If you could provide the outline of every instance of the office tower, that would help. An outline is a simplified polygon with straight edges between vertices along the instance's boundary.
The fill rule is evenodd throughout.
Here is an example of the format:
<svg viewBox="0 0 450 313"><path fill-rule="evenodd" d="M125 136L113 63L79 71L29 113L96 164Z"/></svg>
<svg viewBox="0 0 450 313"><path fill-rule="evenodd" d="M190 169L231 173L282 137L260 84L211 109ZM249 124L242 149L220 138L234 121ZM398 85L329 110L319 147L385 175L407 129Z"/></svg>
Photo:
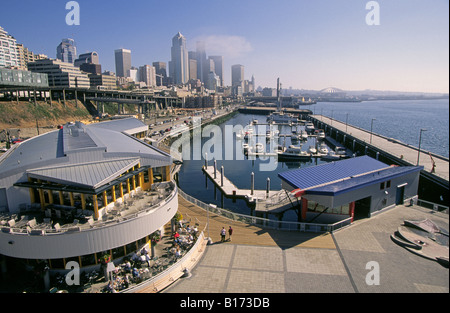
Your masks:
<svg viewBox="0 0 450 313"><path fill-rule="evenodd" d="M131 50L125 49L117 49L119 50L115 50L115 56L116 76L119 77L129 77L128 73L131 68Z"/></svg>
<svg viewBox="0 0 450 313"><path fill-rule="evenodd" d="M77 57L77 52L75 42L73 39L67 38L62 40L62 42L58 45L57 50L57 59L61 60L62 62L71 63L73 64Z"/></svg>
<svg viewBox="0 0 450 313"><path fill-rule="evenodd" d="M17 46L16 39L10 35L0 26L0 67L19 67L19 59L17 53Z"/></svg>
<svg viewBox="0 0 450 313"><path fill-rule="evenodd" d="M155 68L156 74L157 80L156 78L157 86L167 86L168 84L167 72L166 67L166 63L164 62L153 62L152 64Z"/></svg>
<svg viewBox="0 0 450 313"><path fill-rule="evenodd" d="M156 86L156 71L154 66L146 65L139 67L139 80L140 82L144 82L147 86L148 87L152 87Z"/></svg>
<svg viewBox="0 0 450 313"><path fill-rule="evenodd" d="M83 71L88 73L97 74L101 74L102 72L101 66L99 63L99 57L97 52L90 52L88 53L82 54L75 60L74 65L74 66L78 67Z"/></svg>
<svg viewBox="0 0 450 313"><path fill-rule="evenodd" d="M204 67L205 67L206 60L205 43L202 41L197 41L196 45L197 49L197 77L201 82L205 83L206 79L207 81L207 76L209 72L205 71Z"/></svg>
<svg viewBox="0 0 450 313"><path fill-rule="evenodd" d="M48 74L48 80L49 86L61 87L82 88L90 88L90 82L89 78L87 74L81 72L81 70L70 63L59 60L44 59L42 60L38 60L34 62L28 63L28 69L32 72L43 73Z"/></svg>
<svg viewBox="0 0 450 313"><path fill-rule="evenodd" d="M82 54L79 55L78 59L75 60L74 65L78 67L82 64L84 63L93 64L99 64L99 58L98 53L94 51L95 52L90 52Z"/></svg>
<svg viewBox="0 0 450 313"><path fill-rule="evenodd" d="M189 79L189 71L188 52L186 48L186 40L184 36L179 32L172 38L171 59L169 65L170 77L172 77L175 84L185 84Z"/></svg>
<svg viewBox="0 0 450 313"><path fill-rule="evenodd" d="M224 86L223 77L223 56L209 56L209 60L210 58L214 63L214 71L215 73L219 78L220 79L219 86Z"/></svg>
<svg viewBox="0 0 450 313"><path fill-rule="evenodd" d="M237 86L237 85L241 86L244 80L244 66L242 65L237 64L232 66L232 87Z"/></svg>
<svg viewBox="0 0 450 313"><path fill-rule="evenodd" d="M189 80L196 80L198 79L197 70L197 53L194 51L190 51L188 52L189 66Z"/></svg>

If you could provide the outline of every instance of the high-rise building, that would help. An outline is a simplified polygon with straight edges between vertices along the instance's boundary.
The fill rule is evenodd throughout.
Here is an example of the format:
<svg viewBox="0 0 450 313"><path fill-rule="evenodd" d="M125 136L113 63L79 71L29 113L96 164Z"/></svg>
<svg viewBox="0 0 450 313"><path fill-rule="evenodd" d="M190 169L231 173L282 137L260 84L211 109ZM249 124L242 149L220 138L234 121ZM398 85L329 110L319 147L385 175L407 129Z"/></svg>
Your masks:
<svg viewBox="0 0 450 313"><path fill-rule="evenodd" d="M186 40L184 36L179 32L172 38L171 59L169 66L170 75L173 79L175 84L184 84L188 82L189 78L189 71L188 52L186 46Z"/></svg>
<svg viewBox="0 0 450 313"><path fill-rule="evenodd" d="M164 62L154 62L151 64L155 67L156 75L157 86L167 86L168 84L168 80L166 67L166 63Z"/></svg>
<svg viewBox="0 0 450 313"><path fill-rule="evenodd" d="M156 71L154 66L146 65L139 67L139 81L145 83L148 87L152 87L156 86Z"/></svg>
<svg viewBox="0 0 450 313"><path fill-rule="evenodd" d="M10 35L0 26L0 67L19 67L19 59L17 53L17 46L16 39Z"/></svg>
<svg viewBox="0 0 450 313"><path fill-rule="evenodd" d="M102 73L101 65L99 63L99 57L97 52L90 52L88 53L82 54L75 60L74 65L74 66L79 67L82 71L93 74L97 74L98 75Z"/></svg>
<svg viewBox="0 0 450 313"><path fill-rule="evenodd" d="M244 66L239 64L232 66L232 87L237 86L237 85L242 86L242 84L244 80Z"/></svg>
<svg viewBox="0 0 450 313"><path fill-rule="evenodd" d="M57 59L61 60L62 62L71 63L73 64L77 57L77 53L75 41L73 39L67 38L62 40L62 42L58 45L57 50Z"/></svg>
<svg viewBox="0 0 450 313"><path fill-rule="evenodd" d="M119 50L115 50L115 56L116 76L119 77L129 77L128 73L131 68L131 50L125 49L117 49Z"/></svg>
<svg viewBox="0 0 450 313"><path fill-rule="evenodd" d="M215 73L219 78L220 79L219 86L224 86L223 75L223 56L209 56L209 60L210 58L214 63L214 71Z"/></svg>
<svg viewBox="0 0 450 313"><path fill-rule="evenodd" d="M91 64L99 64L99 58L98 53L94 51L95 52L90 52L82 54L79 55L78 60L77 58L74 62L74 65L78 67L82 64L86 63Z"/></svg>
<svg viewBox="0 0 450 313"><path fill-rule="evenodd" d="M207 79L208 72L204 69L206 62L206 58L205 43L202 41L197 41L196 45L197 63L197 77L201 82L205 83Z"/></svg>
<svg viewBox="0 0 450 313"><path fill-rule="evenodd" d="M197 53L194 51L190 51L188 52L189 66L189 80L196 80L198 79L197 70Z"/></svg>

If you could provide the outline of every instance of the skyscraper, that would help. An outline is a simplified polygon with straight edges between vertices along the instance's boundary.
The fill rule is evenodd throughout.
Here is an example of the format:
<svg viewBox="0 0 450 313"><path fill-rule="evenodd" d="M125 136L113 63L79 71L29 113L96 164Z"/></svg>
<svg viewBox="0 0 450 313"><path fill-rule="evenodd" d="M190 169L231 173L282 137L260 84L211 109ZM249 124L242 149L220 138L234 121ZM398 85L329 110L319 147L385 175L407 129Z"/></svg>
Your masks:
<svg viewBox="0 0 450 313"><path fill-rule="evenodd" d="M58 45L57 50L57 59L61 60L62 62L71 63L73 64L74 62L77 58L77 54L76 45L74 40L69 38L67 38L62 40L62 42Z"/></svg>
<svg viewBox="0 0 450 313"><path fill-rule="evenodd" d="M170 76L172 77L175 84L184 84L188 82L189 78L189 71L188 52L186 46L186 40L184 36L179 32L172 38L171 59L169 66Z"/></svg>
<svg viewBox="0 0 450 313"><path fill-rule="evenodd" d="M116 76L119 77L128 77L128 73L131 68L131 50L125 49L117 49L119 50L115 50L115 56Z"/></svg>
<svg viewBox="0 0 450 313"><path fill-rule="evenodd" d="M164 62L153 62L152 64L155 68L156 73L157 77L156 82L157 80L157 86L167 86L168 84L168 80L166 68L166 63Z"/></svg>
<svg viewBox="0 0 450 313"><path fill-rule="evenodd" d="M201 80L200 81L204 83L206 82L208 73L204 68L206 64L206 60L205 43L202 41L197 41L196 45L197 51L196 49L197 55L197 78Z"/></svg>
<svg viewBox="0 0 450 313"><path fill-rule="evenodd" d="M209 59L213 60L214 64L214 68L215 74L219 77L220 81L220 83L219 81L220 86L224 86L223 77L223 56L209 56Z"/></svg>
<svg viewBox="0 0 450 313"><path fill-rule="evenodd" d="M243 80L244 82L244 66L239 64L232 66L232 87L238 86L242 86Z"/></svg>

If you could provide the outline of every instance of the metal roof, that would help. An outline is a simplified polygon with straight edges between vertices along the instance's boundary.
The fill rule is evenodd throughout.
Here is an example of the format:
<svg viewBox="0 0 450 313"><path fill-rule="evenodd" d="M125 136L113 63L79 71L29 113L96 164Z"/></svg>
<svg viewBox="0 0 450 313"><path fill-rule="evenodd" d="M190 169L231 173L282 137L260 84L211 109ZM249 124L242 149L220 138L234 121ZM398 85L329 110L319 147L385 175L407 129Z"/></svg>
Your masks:
<svg viewBox="0 0 450 313"><path fill-rule="evenodd" d="M295 189L311 189L322 185L365 174L371 172L389 168L389 166L368 156L363 156L337 161L316 166L298 169L280 173L278 175L281 179L290 185Z"/></svg>
<svg viewBox="0 0 450 313"><path fill-rule="evenodd" d="M418 167L416 166L409 166L401 167L395 166L389 168L349 179L343 180L329 184L307 190L307 194L324 195L335 196L348 191L357 189L368 185L377 184L394 178L400 176L415 172L418 172L423 169L423 166Z"/></svg>
<svg viewBox="0 0 450 313"><path fill-rule="evenodd" d="M82 187L88 187L97 188L103 184L123 173L139 163L139 158L126 158L128 159L106 160L97 162L69 165L38 169L34 169L27 171L29 177L53 182L61 184L67 184Z"/></svg>
<svg viewBox="0 0 450 313"><path fill-rule="evenodd" d="M140 127L144 128L143 123L136 119L133 118L102 123L86 125L79 122L66 124L62 129L35 137L16 145L0 158L0 186L3 180L10 176L26 172L30 175L51 181L59 181L76 185L95 187L100 183L106 183L118 173L119 169L126 170L136 159L140 162L141 166L158 167L172 164L172 159L170 155L128 134L132 130ZM26 180L26 176L21 176L20 181Z"/></svg>

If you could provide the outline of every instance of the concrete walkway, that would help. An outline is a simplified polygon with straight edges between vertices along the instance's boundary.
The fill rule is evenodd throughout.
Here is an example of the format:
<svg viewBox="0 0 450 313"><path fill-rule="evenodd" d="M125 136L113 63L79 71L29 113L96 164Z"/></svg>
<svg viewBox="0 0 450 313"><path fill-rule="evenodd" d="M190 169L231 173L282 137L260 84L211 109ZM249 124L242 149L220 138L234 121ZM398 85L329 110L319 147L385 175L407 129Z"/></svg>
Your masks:
<svg viewBox="0 0 450 313"><path fill-rule="evenodd" d="M208 246L201 260L194 269L190 278L182 278L164 291L166 293L338 293L375 292L382 293L449 292L449 270L438 263L413 254L392 241L389 236L407 219L419 220L429 218L448 231L449 225L449 216L416 206L412 207L400 206L370 218L358 221L352 225L334 233L321 235L305 233L270 230L236 222L211 214L209 230L213 244ZM179 210L191 219L200 221L200 229L204 229L207 236L205 211L179 197ZM379 265L380 281L379 285L368 285L365 278L370 276L371 267L366 268L367 264L373 261ZM221 243L219 232L223 227L227 228L231 225L235 231L231 242Z"/></svg>

